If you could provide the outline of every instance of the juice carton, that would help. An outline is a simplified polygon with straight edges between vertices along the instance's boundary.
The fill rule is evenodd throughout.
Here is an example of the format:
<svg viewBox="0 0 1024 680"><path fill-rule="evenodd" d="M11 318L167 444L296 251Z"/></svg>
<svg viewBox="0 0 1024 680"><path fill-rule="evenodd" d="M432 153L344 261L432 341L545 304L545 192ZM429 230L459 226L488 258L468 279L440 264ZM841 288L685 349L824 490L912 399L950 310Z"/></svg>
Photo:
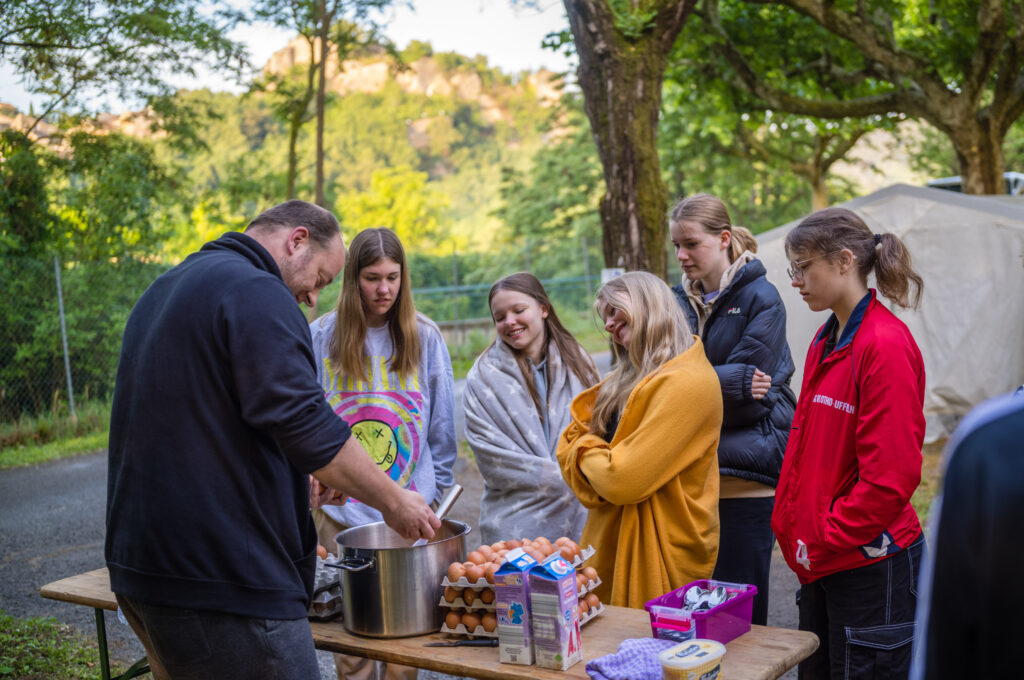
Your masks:
<svg viewBox="0 0 1024 680"><path fill-rule="evenodd" d="M506 663L532 665L534 660L531 631L530 584L527 575L530 569L537 566L537 562L519 547L506 554L506 562L495 572L495 602L498 621L499 661Z"/></svg>
<svg viewBox="0 0 1024 680"><path fill-rule="evenodd" d="M534 656L537 666L559 670L566 670L582 658L576 576L573 566L557 553L529 571L529 577Z"/></svg>

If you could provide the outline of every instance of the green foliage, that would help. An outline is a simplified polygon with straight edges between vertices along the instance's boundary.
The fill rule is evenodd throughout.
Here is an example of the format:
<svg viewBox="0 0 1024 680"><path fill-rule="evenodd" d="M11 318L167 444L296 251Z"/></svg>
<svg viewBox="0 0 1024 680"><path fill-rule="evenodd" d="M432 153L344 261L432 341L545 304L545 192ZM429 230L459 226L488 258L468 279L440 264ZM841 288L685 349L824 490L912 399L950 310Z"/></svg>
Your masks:
<svg viewBox="0 0 1024 680"><path fill-rule="evenodd" d="M502 205L495 213L508 227L504 237L505 244L518 244L526 250L529 261L525 265L539 277L580 275L585 273L585 263L581 254L585 243L596 271L602 261L600 254L601 232L599 202L604 189L603 172L588 124L582 113L582 105L578 98L567 97L560 115L565 120L549 144L536 152L528 169L522 170L507 166L503 168L501 189Z"/></svg>
<svg viewBox="0 0 1024 680"><path fill-rule="evenodd" d="M407 166L378 170L373 173L369 189L365 192L356 192L341 196L336 205L336 213L350 238L363 229L385 226L393 230L404 243L418 244L419 250L429 252L438 250L445 235L441 223L441 217L448 204L448 199L444 194L428 186L426 173L413 171Z"/></svg>
<svg viewBox="0 0 1024 680"><path fill-rule="evenodd" d="M17 619L0 610L0 677L5 678L71 679L94 680L100 677L98 652L94 644L90 644L68 626L59 624L52 618L39 618Z"/></svg>
<svg viewBox="0 0 1024 680"><path fill-rule="evenodd" d="M83 132L70 134L71 155L67 162L63 179L56 190L60 194L61 204L59 211L63 234L61 249L77 259L98 259L130 256L141 257L155 253L167 232L168 226L164 221L163 207L172 201L168 179L155 161L151 143L121 134L95 135Z"/></svg>
<svg viewBox="0 0 1024 680"><path fill-rule="evenodd" d="M608 4L613 14L616 28L627 40L635 41L652 26L657 15L657 9L643 9L633 0L608 0Z"/></svg>
<svg viewBox="0 0 1024 680"><path fill-rule="evenodd" d="M0 61L10 64L32 92L48 98L46 110L83 108L99 94L113 94L126 101L140 101L169 94L171 89L164 79L172 73L179 77L194 77L200 64L224 73L240 75L245 68L246 50L225 36L240 16L229 3L204 0L177 0L154 3L149 0L100 0L86 3L75 0L54 0L42 3L32 0L5 0L0 17L4 30L0 37Z"/></svg>
<svg viewBox="0 0 1024 680"><path fill-rule="evenodd" d="M0 256L17 253L38 253L46 251L51 245L55 220L49 208L47 160L24 134L13 130L5 130L0 133Z"/></svg>

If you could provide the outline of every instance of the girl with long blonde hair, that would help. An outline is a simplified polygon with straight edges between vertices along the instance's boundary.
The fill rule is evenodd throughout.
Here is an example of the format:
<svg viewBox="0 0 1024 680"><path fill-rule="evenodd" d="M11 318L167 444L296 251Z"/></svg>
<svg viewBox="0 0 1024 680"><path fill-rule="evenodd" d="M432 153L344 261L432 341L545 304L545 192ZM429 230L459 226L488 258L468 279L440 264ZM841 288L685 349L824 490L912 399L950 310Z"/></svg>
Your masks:
<svg viewBox="0 0 1024 680"><path fill-rule="evenodd" d="M718 466L716 454L722 420L722 401L717 376L705 356L701 341L693 336L670 288L661 280L648 272L630 272L608 282L598 292L595 307L615 345L619 361L605 380L578 395L571 406L571 420L559 442L557 456L566 482L589 512L580 543L595 546L594 565L603 580L597 591L601 600L619 606L642 607L646 601L695 580L710 578L718 551Z"/></svg>
<svg viewBox="0 0 1024 680"><path fill-rule="evenodd" d="M429 504L440 499L444 490L455 482L452 471L457 454L454 418L454 382L449 352L437 325L415 309L405 251L398 237L388 228L362 230L352 241L343 274L343 285L336 310L312 322L311 330L318 375L326 397L337 415L345 420L378 466L402 487L419 492ZM314 513L322 545L334 549L334 537L344 529L382 520L378 511L350 497L343 506L327 506ZM373 677L375 662L357 657L335 656L340 677ZM415 677L415 669L389 664L385 670L387 677Z"/></svg>

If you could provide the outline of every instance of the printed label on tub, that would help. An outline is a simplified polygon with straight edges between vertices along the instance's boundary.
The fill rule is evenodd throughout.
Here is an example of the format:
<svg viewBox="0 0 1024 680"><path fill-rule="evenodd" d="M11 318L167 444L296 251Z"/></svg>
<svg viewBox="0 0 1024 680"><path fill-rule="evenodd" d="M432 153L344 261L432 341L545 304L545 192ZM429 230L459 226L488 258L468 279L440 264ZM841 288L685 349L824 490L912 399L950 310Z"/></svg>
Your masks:
<svg viewBox="0 0 1024 680"><path fill-rule="evenodd" d="M715 680L720 677L721 660L725 653L725 646L717 641L705 639L694 639L674 646L662 652L657 656L662 667L664 680Z"/></svg>
<svg viewBox="0 0 1024 680"><path fill-rule="evenodd" d="M509 552L506 556L506 562L495 572L495 602L498 621L499 656L500 662L527 665L531 665L534 661L531 630L530 583L526 573L538 563L520 547Z"/></svg>
<svg viewBox="0 0 1024 680"><path fill-rule="evenodd" d="M553 556L529 571L529 582L535 663L539 666L564 671L582 659L582 652L580 644L580 625L575 570L571 564L559 556Z"/></svg>

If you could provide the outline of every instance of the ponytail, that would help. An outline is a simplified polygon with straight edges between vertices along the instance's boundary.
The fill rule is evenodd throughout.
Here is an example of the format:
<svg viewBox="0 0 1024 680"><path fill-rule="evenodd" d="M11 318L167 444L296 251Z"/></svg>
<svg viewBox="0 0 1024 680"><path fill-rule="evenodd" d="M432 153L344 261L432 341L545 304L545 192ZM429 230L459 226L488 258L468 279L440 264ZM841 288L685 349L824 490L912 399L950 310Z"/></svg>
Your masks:
<svg viewBox="0 0 1024 680"><path fill-rule="evenodd" d="M828 208L815 212L806 218L787 235L785 246L788 253L822 254L831 258L839 251L846 249L852 252L856 259L859 274L866 281L868 274L874 271L880 293L902 308L914 309L918 307L923 289L923 279L913 268L910 253L903 241L893 233L874 234L862 219L850 210L839 208Z"/></svg>
<svg viewBox="0 0 1024 680"><path fill-rule="evenodd" d="M731 232L731 238L728 256L730 263L735 261L744 251L757 252L757 242L750 230L745 227L733 225L725 204L718 197L705 193L697 193L680 200L672 209L669 220L670 225L685 221L697 222L706 231L716 236L726 229Z"/></svg>

